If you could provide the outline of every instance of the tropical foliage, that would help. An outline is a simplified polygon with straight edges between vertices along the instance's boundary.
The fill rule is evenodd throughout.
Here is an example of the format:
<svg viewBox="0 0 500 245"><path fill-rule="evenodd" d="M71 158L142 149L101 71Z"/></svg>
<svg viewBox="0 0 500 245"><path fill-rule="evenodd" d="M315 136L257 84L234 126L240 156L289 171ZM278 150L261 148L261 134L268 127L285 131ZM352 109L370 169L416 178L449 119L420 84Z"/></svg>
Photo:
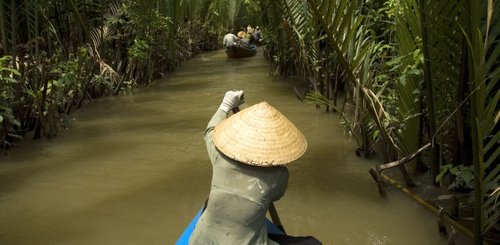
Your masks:
<svg viewBox="0 0 500 245"><path fill-rule="evenodd" d="M160 1L138 0L78 0L9 0L0 2L0 46L1 68L2 110L0 146L6 148L17 139L29 135L34 138L56 136L59 127L67 125L70 113L85 103L99 97L117 94L132 87L149 85L152 80L163 76L177 67L184 60L205 50L213 50L220 47L221 35L231 26L241 2L237 1L200 1L190 0L178 1L166 0Z"/></svg>
<svg viewBox="0 0 500 245"><path fill-rule="evenodd" d="M13 88L19 83L15 78L21 75L17 70L10 68L6 67L8 62L10 62L10 56L5 56L0 59L0 126L1 124L0 133L0 145L3 149L11 144L7 139L8 136L18 136L11 130L13 126L20 126L19 120L16 120L12 110L11 105L15 104L15 91Z"/></svg>
<svg viewBox="0 0 500 245"><path fill-rule="evenodd" d="M367 156L378 142L385 148L388 161L399 159L416 151L428 142L432 143L431 152L423 159L418 159L418 163L406 165L410 171L430 169L437 182L445 175L453 175L452 188L460 184L474 189L475 233L476 244L481 244L484 235L498 223L500 213L496 202L500 168L496 162L500 153L498 145L498 109L499 47L499 6L493 1L465 1L395 0L382 1L372 0L346 1L342 0L327 1L313 0L304 1L291 0L268 1L270 8L267 23L274 30L267 40L270 59L275 63L275 74L300 76L310 93L305 97L306 101L330 107L341 112L341 116L359 144L358 152ZM337 90L342 90L344 94L342 107L337 106Z"/></svg>
<svg viewBox="0 0 500 245"><path fill-rule="evenodd" d="M400 159L431 143L431 150L410 164L402 165L401 170L408 184L412 184L409 172L429 169L436 183L444 183L445 177L452 177L451 187L466 186L473 198L476 244L481 244L485 235L497 226L500 214L497 202L500 178L499 155L499 70L500 8L498 2L491 0L431 1L427 0L185 0L4 0L0 5L0 148L8 148L17 139L29 135L34 138L55 136L59 128L68 124L71 113L85 103L99 97L118 94L130 88L148 85L180 65L182 61L200 52L219 48L222 35L228 30L252 24L263 27L265 56L270 60L271 75L296 76L303 82L295 89L299 98L339 113L344 123L358 143L357 154L367 157L381 148L387 162Z"/></svg>

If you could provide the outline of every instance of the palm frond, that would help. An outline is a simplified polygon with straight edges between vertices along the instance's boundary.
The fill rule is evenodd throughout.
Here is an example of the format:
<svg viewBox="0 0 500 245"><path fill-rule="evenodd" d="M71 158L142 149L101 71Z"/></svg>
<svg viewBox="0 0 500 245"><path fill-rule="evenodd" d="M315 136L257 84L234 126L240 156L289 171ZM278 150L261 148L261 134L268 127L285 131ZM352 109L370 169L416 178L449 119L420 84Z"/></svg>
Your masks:
<svg viewBox="0 0 500 245"><path fill-rule="evenodd" d="M354 87L359 88L360 95L367 103L367 110L373 120L376 124L385 140L388 144L394 155L401 156L401 151L393 138L384 126L382 122L384 119L379 116L378 112L384 109L377 96L367 87L363 83L355 72L357 67L355 67L352 58L353 55L349 56L348 50L345 42L353 41L346 38L352 36L351 32L355 33L359 30L351 27L357 27L358 18L362 18L356 10L357 4L353 2L344 0L332 1L328 4L336 4L334 5L319 7L314 0L308 0L314 14L320 25L325 32L328 38L329 44L334 50L336 54L336 58L348 80ZM333 15L326 14L333 11ZM367 45L374 45L368 42ZM350 22L346 19L353 20ZM350 13L350 16L345 14ZM352 25L346 23L353 23Z"/></svg>
<svg viewBox="0 0 500 245"><path fill-rule="evenodd" d="M480 245L483 240L483 235L499 220L500 210L496 208L492 199L488 194L498 188L498 165L492 164L497 160L500 153L497 142L492 143L491 140L498 137L494 129L497 125L496 120L499 95L497 69L494 64L498 65L499 53L494 51L498 45L500 24L497 17L500 13L498 5L494 5L492 0L488 0L483 2L469 1L467 6L468 12L467 26L462 29L468 44L468 51L469 77L471 90L470 117L470 122L472 134L472 141L475 191L474 200L474 226L475 242ZM484 22L481 16L487 16L488 21Z"/></svg>
<svg viewBox="0 0 500 245"><path fill-rule="evenodd" d="M500 157L500 131L498 131L498 123L497 119L500 95L500 91L498 90L499 82L500 49L498 43L500 39L500 5L490 0L486 6L487 18L486 26L483 28L484 32L484 43L480 44L485 47L484 60L484 68L485 72L483 77L485 84L482 96L484 96L483 104L484 108L483 113L478 115L481 121L479 125L481 129L481 136L484 142L484 147L481 153L484 154L484 163L485 175L482 181L484 181L484 188L483 192L487 199L482 206L484 210L484 221L482 225L482 230L483 234L490 230L500 219L500 210L497 205L497 202L500 179L500 167L497 162Z"/></svg>
<svg viewBox="0 0 500 245"><path fill-rule="evenodd" d="M421 75L416 72L409 74L408 67L414 67L414 69L422 69L417 65L421 55L422 42L417 41L421 39L421 29L419 11L416 1L412 0L400 6L400 10L395 17L395 26L397 31L395 32L396 48L398 55L394 59L399 77L393 82L395 91L398 96L397 110L399 115L402 115L403 118L421 112L420 98L422 90L420 84ZM405 155L415 152L419 148L420 122L419 117L412 117L404 121L404 127L401 127L398 137L399 144Z"/></svg>

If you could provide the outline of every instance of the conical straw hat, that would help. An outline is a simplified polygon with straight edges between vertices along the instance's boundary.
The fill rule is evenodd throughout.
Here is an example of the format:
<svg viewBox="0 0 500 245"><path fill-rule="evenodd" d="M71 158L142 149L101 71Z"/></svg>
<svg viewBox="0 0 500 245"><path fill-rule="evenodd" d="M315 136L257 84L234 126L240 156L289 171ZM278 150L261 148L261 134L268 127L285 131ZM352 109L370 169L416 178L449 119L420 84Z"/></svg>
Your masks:
<svg viewBox="0 0 500 245"><path fill-rule="evenodd" d="M230 158L251 165L266 167L278 166L287 164L297 159L303 155L307 148L307 142L303 134L283 115L273 107L266 102L262 102L245 109L220 122L214 129L214 142L216 147L224 154Z"/></svg>

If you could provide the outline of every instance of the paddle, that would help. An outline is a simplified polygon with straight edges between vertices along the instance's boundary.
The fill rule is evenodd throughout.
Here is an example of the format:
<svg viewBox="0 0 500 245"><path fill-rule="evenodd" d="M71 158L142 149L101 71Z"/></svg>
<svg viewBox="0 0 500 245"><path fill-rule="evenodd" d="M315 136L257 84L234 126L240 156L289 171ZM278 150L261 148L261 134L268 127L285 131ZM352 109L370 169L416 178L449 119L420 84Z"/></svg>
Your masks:
<svg viewBox="0 0 500 245"><path fill-rule="evenodd" d="M271 219L274 225L276 225L285 235L287 234L281 222L274 204L274 202L271 202L269 209L269 214L270 212Z"/></svg>
<svg viewBox="0 0 500 245"><path fill-rule="evenodd" d="M271 219L274 225L276 225L286 236L286 233L284 227L281 222L274 204L272 201L269 207L269 213L271 217ZM232 109L233 114L237 113L240 111L239 107L236 107Z"/></svg>

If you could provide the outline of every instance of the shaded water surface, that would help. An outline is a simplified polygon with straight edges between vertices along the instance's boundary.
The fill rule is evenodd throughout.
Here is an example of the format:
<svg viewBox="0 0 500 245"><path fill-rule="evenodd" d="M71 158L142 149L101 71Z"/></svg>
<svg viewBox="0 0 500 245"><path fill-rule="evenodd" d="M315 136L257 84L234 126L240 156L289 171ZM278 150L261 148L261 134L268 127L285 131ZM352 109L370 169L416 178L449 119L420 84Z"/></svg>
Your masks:
<svg viewBox="0 0 500 245"><path fill-rule="evenodd" d="M287 233L297 235L313 235L327 244L446 244L438 234L435 219L431 213L397 190L392 190L386 200L379 197L375 184L367 170L375 164L375 160L360 159L354 155L355 143L339 124L338 114L326 113L296 100L293 90L294 80L271 78L267 64L261 53L248 59L230 60L221 52L213 52L190 60L164 80L158 81L152 87L121 96L97 101L76 112L72 128L52 140L26 141L0 160L0 244L149 244L173 244L207 197L211 178L211 169L203 141L203 129L217 108L226 90L243 89L246 94L246 106L265 100L282 112L305 134L310 146L303 157L289 166L290 178L287 193L276 205Z"/></svg>

